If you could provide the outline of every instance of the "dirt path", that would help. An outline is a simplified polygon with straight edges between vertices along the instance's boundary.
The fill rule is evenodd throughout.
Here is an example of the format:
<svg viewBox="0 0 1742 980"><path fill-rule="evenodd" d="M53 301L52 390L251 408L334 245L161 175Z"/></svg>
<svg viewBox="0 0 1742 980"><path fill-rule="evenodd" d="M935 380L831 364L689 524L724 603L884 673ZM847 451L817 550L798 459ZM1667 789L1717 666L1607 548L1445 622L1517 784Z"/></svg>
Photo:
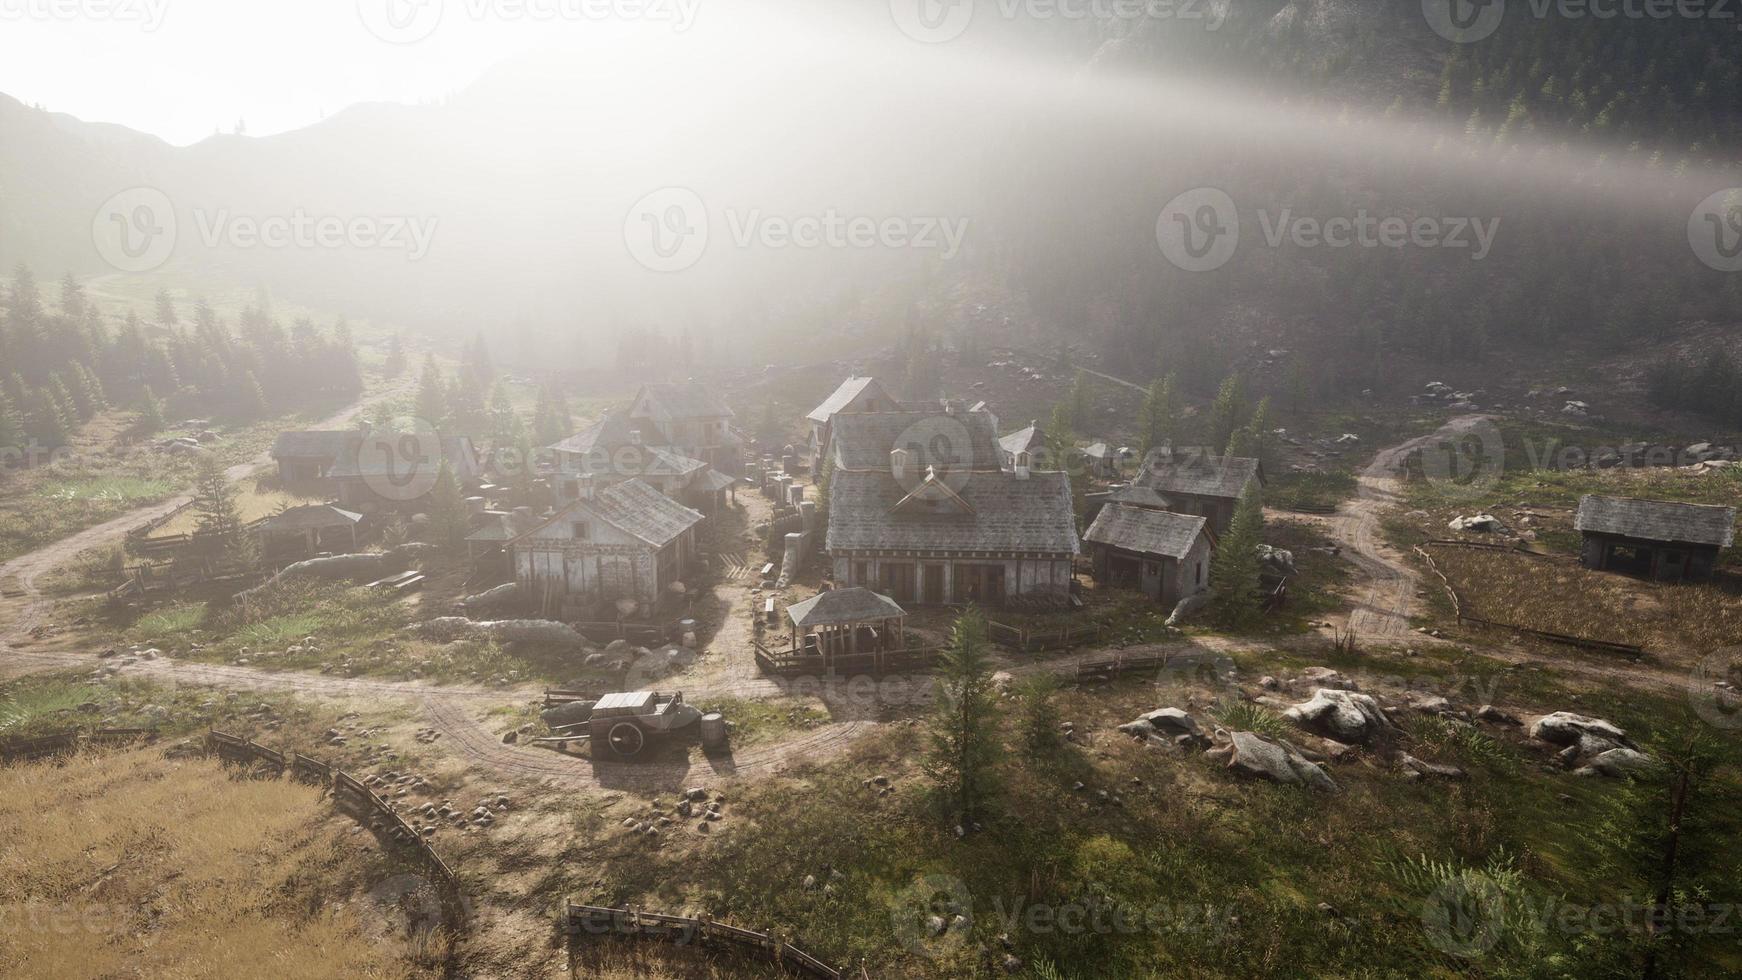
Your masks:
<svg viewBox="0 0 1742 980"><path fill-rule="evenodd" d="M1419 587L1418 574L1381 538L1380 521L1383 512L1401 501L1401 479L1408 457L1422 448L1469 431L1489 417L1474 414L1453 419L1437 431L1380 451L1372 463L1359 475L1357 498L1345 503L1326 523L1330 536L1342 546L1369 581L1361 590L1349 617L1349 629L1360 637L1371 639L1397 639L1410 632L1409 620L1416 610L1416 593Z"/></svg>

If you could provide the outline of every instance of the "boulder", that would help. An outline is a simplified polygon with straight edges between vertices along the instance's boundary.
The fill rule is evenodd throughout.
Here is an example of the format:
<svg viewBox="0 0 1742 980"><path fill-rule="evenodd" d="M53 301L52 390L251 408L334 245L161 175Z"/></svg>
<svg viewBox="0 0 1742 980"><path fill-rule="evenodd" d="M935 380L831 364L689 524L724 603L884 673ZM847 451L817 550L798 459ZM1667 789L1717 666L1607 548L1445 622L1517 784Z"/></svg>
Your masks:
<svg viewBox="0 0 1742 980"><path fill-rule="evenodd" d="M518 583L510 582L477 594L461 598L456 604L461 608L470 612L484 611L500 607L513 602L518 598L520 590Z"/></svg>
<svg viewBox="0 0 1742 980"><path fill-rule="evenodd" d="M1605 720L1586 717L1569 712L1559 711L1537 718L1528 729L1530 737L1559 746L1588 746L1594 748L1606 742L1613 746L1637 748L1622 729Z"/></svg>
<svg viewBox="0 0 1742 980"><path fill-rule="evenodd" d="M1259 543L1255 550L1263 571L1279 577L1295 577L1297 573L1294 555L1290 551Z"/></svg>
<svg viewBox="0 0 1742 980"><path fill-rule="evenodd" d="M1517 726L1522 724L1518 718L1511 714L1490 704L1484 704L1478 708L1476 715L1478 719L1492 723Z"/></svg>
<svg viewBox="0 0 1742 980"><path fill-rule="evenodd" d="M1591 758L1587 764L1574 772L1578 775L1596 775L1612 777L1622 777L1652 769L1657 764L1650 756L1630 748L1618 747L1600 753Z"/></svg>
<svg viewBox="0 0 1742 980"><path fill-rule="evenodd" d="M1355 691L1359 689L1359 685L1351 679L1331 668L1316 665L1307 668L1302 671L1297 683L1314 688L1321 688L1337 690Z"/></svg>
<svg viewBox="0 0 1742 980"><path fill-rule="evenodd" d="M1406 753L1401 753L1396 761L1396 766L1411 778L1432 777L1451 779L1464 779L1467 774L1461 769L1457 767L1432 763L1418 759Z"/></svg>
<svg viewBox="0 0 1742 980"><path fill-rule="evenodd" d="M1305 758L1288 742L1274 742L1252 732L1234 732L1229 734L1228 743L1206 754L1225 759L1227 768L1243 774L1287 785L1299 785L1322 791L1335 791L1339 787L1323 769Z"/></svg>
<svg viewBox="0 0 1742 980"><path fill-rule="evenodd" d="M1210 592L1204 591L1183 599L1175 606L1166 622L1166 626L1175 626L1204 609L1210 603L1212 596Z"/></svg>
<svg viewBox="0 0 1742 980"><path fill-rule="evenodd" d="M1309 701L1287 708L1284 713L1290 720L1315 733L1344 743L1369 744L1379 735L1392 731L1394 726L1376 700L1369 695L1349 691L1319 688Z"/></svg>
<svg viewBox="0 0 1742 980"><path fill-rule="evenodd" d="M1168 707L1155 710L1142 715L1138 720L1147 723L1160 733L1170 735L1200 735L1200 729L1196 722L1185 712L1178 708Z"/></svg>
<svg viewBox="0 0 1742 980"><path fill-rule="evenodd" d="M1448 527L1455 531L1475 533L1497 533L1505 529L1500 521L1491 515L1483 513L1470 516L1460 516L1449 522Z"/></svg>

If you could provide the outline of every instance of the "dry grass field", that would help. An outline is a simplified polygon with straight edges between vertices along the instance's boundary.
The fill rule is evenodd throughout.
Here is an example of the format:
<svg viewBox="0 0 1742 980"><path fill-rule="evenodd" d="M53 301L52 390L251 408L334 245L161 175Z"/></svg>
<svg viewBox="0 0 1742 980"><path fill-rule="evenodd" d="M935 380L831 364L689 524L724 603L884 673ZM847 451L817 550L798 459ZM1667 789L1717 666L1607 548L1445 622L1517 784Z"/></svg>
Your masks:
<svg viewBox="0 0 1742 980"><path fill-rule="evenodd" d="M172 759L153 748L0 769L0 951L1 972L15 977L68 978L396 978L421 976L390 901L378 898L396 873L367 834L353 832L314 788L283 780L234 779L213 761Z"/></svg>
<svg viewBox="0 0 1742 980"><path fill-rule="evenodd" d="M1465 604L1464 613L1499 623L1605 641L1634 644L1673 660L1676 654L1699 656L1735 643L1742 634L1742 598L1716 585L1657 583L1591 570L1569 560L1428 545L1428 549Z"/></svg>

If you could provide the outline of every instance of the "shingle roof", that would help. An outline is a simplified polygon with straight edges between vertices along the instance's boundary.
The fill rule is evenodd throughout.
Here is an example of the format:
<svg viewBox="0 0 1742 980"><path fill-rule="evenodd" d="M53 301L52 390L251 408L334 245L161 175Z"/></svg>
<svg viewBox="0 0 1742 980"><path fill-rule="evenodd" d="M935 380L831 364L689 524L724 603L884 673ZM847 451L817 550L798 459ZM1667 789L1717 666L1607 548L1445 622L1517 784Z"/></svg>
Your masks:
<svg viewBox="0 0 1742 980"><path fill-rule="evenodd" d="M955 491L969 507L931 515L909 507L897 513L896 505L910 495L887 471L842 470L831 478L827 546L830 551L876 549L940 552L988 551L1075 554L1080 549L1067 473L1034 473L1026 478L999 470L968 474Z"/></svg>
<svg viewBox="0 0 1742 980"><path fill-rule="evenodd" d="M640 539L655 547L662 547L704 519L703 515L678 503L640 480L630 480L598 490L592 501L577 501L599 517L624 532Z"/></svg>
<svg viewBox="0 0 1742 980"><path fill-rule="evenodd" d="M549 447L553 451L570 454L584 455L598 450L609 451L621 446L634 444L635 427L628 417L627 411L619 407L606 410L599 420L576 434Z"/></svg>
<svg viewBox="0 0 1742 980"><path fill-rule="evenodd" d="M730 418L734 416L733 411L706 386L698 383L656 383L644 385L641 394L650 403L651 417L660 420L707 418Z"/></svg>
<svg viewBox="0 0 1742 980"><path fill-rule="evenodd" d="M271 458L321 458L335 461L352 446L361 442L362 436L355 430L309 430L280 432L270 452Z"/></svg>
<svg viewBox="0 0 1742 980"><path fill-rule="evenodd" d="M1084 540L1140 553L1183 559L1206 528L1205 517L1179 514L1113 502L1102 508L1086 535Z"/></svg>
<svg viewBox="0 0 1742 980"><path fill-rule="evenodd" d="M833 420L832 440L837 467L841 470L877 470L887 472L891 465L890 453L899 446L911 452L910 464L920 473L929 465L946 474L970 470L999 470L1003 460L990 417L984 413L946 413L942 411L908 411L841 415Z"/></svg>
<svg viewBox="0 0 1742 980"><path fill-rule="evenodd" d="M822 593L812 598L788 607L787 614L791 621L800 628L846 625L905 617L907 612L892 599L863 588L847 588Z"/></svg>
<svg viewBox="0 0 1742 980"><path fill-rule="evenodd" d="M260 525L261 530L274 531L287 531L349 526L362 521L362 515L330 505L321 504L292 507L265 519Z"/></svg>
<svg viewBox="0 0 1742 980"><path fill-rule="evenodd" d="M1152 488L1129 485L1112 492L1110 498L1112 502L1163 510L1171 510L1173 506L1172 502Z"/></svg>
<svg viewBox="0 0 1742 980"><path fill-rule="evenodd" d="M708 492L718 491L728 489L738 482L734 477L716 470L709 469L706 473L702 474L694 485L696 489Z"/></svg>
<svg viewBox="0 0 1742 980"><path fill-rule="evenodd" d="M836 414L843 410L869 386L877 383L873 377L851 377L846 380L827 398L807 415L808 420L816 422L827 422Z"/></svg>
<svg viewBox="0 0 1742 980"><path fill-rule="evenodd" d="M350 478L378 476L391 478L414 472L427 461L420 459L406 459L398 452L379 451L375 445L366 445L361 437L357 437L356 443L348 447L338 458L328 472L330 478ZM441 436L435 445L441 455L429 463L438 466L443 459L448 462L456 479L463 482L475 478L479 473L477 454L469 438L464 436Z"/></svg>
<svg viewBox="0 0 1742 980"><path fill-rule="evenodd" d="M1728 547L1733 543L1736 511L1733 507L1594 495L1585 495L1581 500L1575 523L1576 530L1636 538L1645 540Z"/></svg>
<svg viewBox="0 0 1742 980"><path fill-rule="evenodd" d="M1133 483L1138 486L1154 490L1165 495L1172 493L1237 499L1251 480L1262 480L1258 459L1205 455L1194 452L1174 453L1156 452L1146 459L1143 471Z"/></svg>

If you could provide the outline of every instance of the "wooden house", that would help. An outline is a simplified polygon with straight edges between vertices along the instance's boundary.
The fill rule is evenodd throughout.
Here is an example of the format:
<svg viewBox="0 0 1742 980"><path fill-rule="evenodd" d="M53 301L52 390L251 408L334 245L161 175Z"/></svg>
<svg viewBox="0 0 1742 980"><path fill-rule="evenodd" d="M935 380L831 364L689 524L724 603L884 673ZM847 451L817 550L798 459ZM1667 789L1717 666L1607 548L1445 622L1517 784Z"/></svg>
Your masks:
<svg viewBox="0 0 1742 980"><path fill-rule="evenodd" d="M1205 516L1179 514L1125 503L1110 503L1102 508L1084 538L1098 583L1136 589L1168 607L1208 587L1213 541Z"/></svg>
<svg viewBox="0 0 1742 980"><path fill-rule="evenodd" d="M685 455L676 448L648 440L664 439L664 434L654 426L636 422L627 408L608 409L599 421L573 436L547 448L549 470L546 474L559 507L579 497L583 482L602 486L634 479L647 483L678 502L708 514L715 513L737 481L732 477L715 469L702 460Z"/></svg>
<svg viewBox="0 0 1742 980"><path fill-rule="evenodd" d="M628 408L627 419L646 444L666 447L678 454L699 460L721 473L736 477L742 473L743 441L732 424L735 413L705 385L694 383L660 383L644 385Z"/></svg>
<svg viewBox="0 0 1742 980"><path fill-rule="evenodd" d="M546 608L582 607L628 598L652 607L691 571L697 555L695 528L704 517L636 479L592 489L583 487L580 496L531 529L507 542L516 581Z"/></svg>
<svg viewBox="0 0 1742 980"><path fill-rule="evenodd" d="M830 485L826 546L838 586L876 589L903 604L1001 603L1026 599L1064 602L1070 593L1073 559L1080 549L1068 476L1061 472L1020 474L1005 470L990 415L963 411L953 414L910 412L836 416L832 441L835 470Z"/></svg>
<svg viewBox="0 0 1742 980"><path fill-rule="evenodd" d="M1261 487L1265 479L1258 459L1210 455L1199 451L1163 449L1153 452L1145 459L1142 472L1130 486L1112 494L1111 502L1136 504L1206 518L1212 535L1226 534L1240 498L1249 487Z"/></svg>
<svg viewBox="0 0 1742 980"><path fill-rule="evenodd" d="M1701 580L1711 577L1717 565L1720 551L1733 545L1736 510L1732 507L1595 495L1582 497L1574 525L1583 537L1582 560L1587 567L1665 581Z"/></svg>
<svg viewBox="0 0 1742 980"><path fill-rule="evenodd" d="M834 392L807 415L810 428L808 452L812 474L820 474L830 439L832 422L835 416L843 414L887 412L897 410L900 406L879 381L870 377L849 377Z"/></svg>

